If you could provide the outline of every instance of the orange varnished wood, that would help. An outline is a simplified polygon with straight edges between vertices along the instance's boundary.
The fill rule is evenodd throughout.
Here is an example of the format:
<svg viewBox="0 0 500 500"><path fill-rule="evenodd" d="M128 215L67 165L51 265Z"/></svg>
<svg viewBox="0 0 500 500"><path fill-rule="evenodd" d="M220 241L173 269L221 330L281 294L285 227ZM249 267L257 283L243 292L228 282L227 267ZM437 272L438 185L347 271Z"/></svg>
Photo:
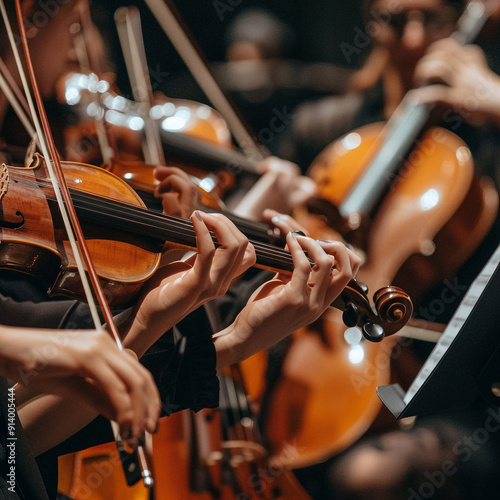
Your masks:
<svg viewBox="0 0 500 500"><path fill-rule="evenodd" d="M0 265L5 268L36 274L39 270L45 280L53 280L49 284L51 294L84 299L75 259L57 210L51 209L46 197L53 197L52 183L48 182L43 159L37 155L31 169L9 167L9 180L1 200L3 221L19 222L21 213L24 221L20 227L10 228L3 225L1 233ZM145 242L143 238L135 237L122 231L104 230L98 226L86 224L84 228L90 253L97 272L102 282L106 296L111 306L126 305L135 297L142 285L157 269L161 255ZM69 188L137 206L143 206L140 197L119 178L99 168L77 163L63 162L65 173ZM51 269L43 269L38 263L50 261L54 263Z"/></svg>
<svg viewBox="0 0 500 500"><path fill-rule="evenodd" d="M489 230L497 210L497 193L491 185L476 178L470 151L460 139L443 129L433 128L428 131L411 154L395 183L391 186L371 222L363 263L356 280L367 284L372 292L389 283L402 287L416 303L429 288L444 278L452 276ZM368 430L379 413L381 405L375 391L376 386L390 383L392 358L402 358L401 346L394 337L384 339L379 345L363 341L353 347L344 340L345 327L338 311L330 310L315 323L295 333L283 364L282 375L272 393L265 411L265 430L273 455L293 468L306 466L323 460L347 447ZM373 154L373 148L382 125L374 124L351 133L329 146L310 167L310 175L318 183L319 197L339 206L360 177ZM326 217L311 215L303 206L295 211L295 218L308 229L310 236L320 239L339 239L339 234L326 223ZM408 379L412 380L416 373L408 366ZM358 362L352 362L348 356L355 356Z"/></svg>

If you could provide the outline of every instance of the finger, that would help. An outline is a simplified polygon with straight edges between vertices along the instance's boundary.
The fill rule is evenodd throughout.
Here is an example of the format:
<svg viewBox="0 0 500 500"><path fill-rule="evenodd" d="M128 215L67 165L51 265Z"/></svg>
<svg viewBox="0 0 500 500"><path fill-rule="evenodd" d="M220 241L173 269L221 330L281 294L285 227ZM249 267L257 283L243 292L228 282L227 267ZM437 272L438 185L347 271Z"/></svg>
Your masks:
<svg viewBox="0 0 500 500"><path fill-rule="evenodd" d="M300 175L300 169L298 165L289 161L273 156L271 156L258 163L257 169L260 174L264 174L268 172L272 172L284 174L291 176L296 176Z"/></svg>
<svg viewBox="0 0 500 500"><path fill-rule="evenodd" d="M349 282L354 277L355 271L359 267L360 259L341 242L329 241L322 241L321 243L326 252L334 256L335 260L335 265L331 275L331 286L332 294L336 296ZM332 297L328 300L332 300L336 297ZM352 268L354 263L355 270Z"/></svg>
<svg viewBox="0 0 500 500"><path fill-rule="evenodd" d="M183 211L181 205L178 195L173 193L163 193L161 196L162 205L163 209L163 213L177 217L181 217Z"/></svg>
<svg viewBox="0 0 500 500"><path fill-rule="evenodd" d="M293 183L292 191L290 195L290 203L292 208L296 206L304 203L317 193L317 183L310 178L306 176L301 175L296 178Z"/></svg>
<svg viewBox="0 0 500 500"><path fill-rule="evenodd" d="M451 106L455 106L455 94L450 87L438 84L434 84L410 91L415 101L421 104L427 103L432 104L442 104Z"/></svg>
<svg viewBox="0 0 500 500"><path fill-rule="evenodd" d="M97 410L102 412L107 417L114 421L118 424L121 435L125 436L129 434L133 435L135 423L134 416L135 410L131 395L127 386L115 370L111 368L107 362L99 362L88 368L88 373L86 377L87 391L81 395L87 399L91 397L89 385L94 388L93 394L100 393L100 398L93 398L94 403L97 404Z"/></svg>
<svg viewBox="0 0 500 500"><path fill-rule="evenodd" d="M311 269L311 262L305 254L298 240L298 237L293 233L289 233L286 238L287 244L291 254L294 265L294 270L290 282L291 286L303 289L307 285Z"/></svg>
<svg viewBox="0 0 500 500"><path fill-rule="evenodd" d="M187 178L176 175L170 175L160 182L155 189L155 196L164 199L175 194L178 198L178 204L181 216L187 217L197 208L201 198L201 194L195 183L188 177Z"/></svg>
<svg viewBox="0 0 500 500"><path fill-rule="evenodd" d="M255 262L249 260L252 256L252 251L249 245L248 239L231 221L221 214L210 214L202 213L202 217L208 228L214 232L220 245L216 251L212 273L214 279L223 280L227 283L242 272L250 267Z"/></svg>
<svg viewBox="0 0 500 500"><path fill-rule="evenodd" d="M89 378L101 386L115 406L117 413L117 421L121 428L132 431L132 435L137 437L142 434L144 429L156 427L153 421L158 411L159 397L150 373L129 355L117 348L110 340L111 346L102 348L103 343L97 344L98 353L94 352L90 353L96 361L90 361L87 370ZM102 335L108 334L102 331Z"/></svg>
<svg viewBox="0 0 500 500"><path fill-rule="evenodd" d="M173 167L165 166L158 165L154 170L154 175L157 180L161 181L165 179L170 176L175 175L182 177L188 180L190 179L189 175L183 170L177 167Z"/></svg>
<svg viewBox="0 0 500 500"><path fill-rule="evenodd" d="M196 237L197 253L194 262L192 263L193 269L198 278L203 282L208 278L215 253L215 245L209 230L204 221L201 212L197 209L190 217L192 222Z"/></svg>
<svg viewBox="0 0 500 500"><path fill-rule="evenodd" d="M161 404L157 387L154 381L152 374L144 367L140 363L137 355L132 349L124 349L124 353L130 356L135 367L140 367L144 381L146 390L144 393L144 397L147 407L147 414L145 430L151 433L157 431L158 421L161 411Z"/></svg>
<svg viewBox="0 0 500 500"><path fill-rule="evenodd" d="M442 83L450 85L454 82L457 65L450 61L450 58L444 58L439 57L435 54L432 55L434 56L425 58L420 62L415 71L415 83L419 86L427 85L433 83Z"/></svg>
<svg viewBox="0 0 500 500"><path fill-rule="evenodd" d="M158 392L151 374L138 362L125 353L121 353L120 357L113 357L111 364L112 368L116 371L125 385L131 400L133 407L132 424L131 428L133 437L138 437L143 435L144 431L154 432L156 428L160 410L160 401Z"/></svg>
<svg viewBox="0 0 500 500"><path fill-rule="evenodd" d="M319 242L310 238L300 237L300 235L297 239L303 248L308 254L310 258L314 263L308 281L308 285L311 289L311 303L323 306L327 290L331 283L332 269L335 264L336 266L335 252L331 250L328 254ZM333 246L329 249L334 249Z"/></svg>

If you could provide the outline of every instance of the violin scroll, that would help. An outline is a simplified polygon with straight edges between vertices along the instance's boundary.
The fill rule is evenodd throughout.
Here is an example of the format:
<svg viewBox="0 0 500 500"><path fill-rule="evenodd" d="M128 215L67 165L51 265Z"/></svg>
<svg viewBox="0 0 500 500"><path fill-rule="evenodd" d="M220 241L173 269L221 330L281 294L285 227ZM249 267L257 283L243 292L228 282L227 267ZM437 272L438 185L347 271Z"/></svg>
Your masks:
<svg viewBox="0 0 500 500"><path fill-rule="evenodd" d="M374 295L374 300L375 306L380 318L387 323L386 334L391 335L401 329L409 320L413 312L413 306L410 297L401 288L393 286L388 286L377 291Z"/></svg>
<svg viewBox="0 0 500 500"><path fill-rule="evenodd" d="M402 328L410 320L413 310L411 298L400 288L393 286L389 286L379 289L374 295L374 305L372 306L368 298L366 286L355 281L351 280L333 305L343 311L343 320L346 326L352 327L356 326L360 327L366 339L375 342L380 342L385 336L394 334ZM341 301L344 301L343 307Z"/></svg>

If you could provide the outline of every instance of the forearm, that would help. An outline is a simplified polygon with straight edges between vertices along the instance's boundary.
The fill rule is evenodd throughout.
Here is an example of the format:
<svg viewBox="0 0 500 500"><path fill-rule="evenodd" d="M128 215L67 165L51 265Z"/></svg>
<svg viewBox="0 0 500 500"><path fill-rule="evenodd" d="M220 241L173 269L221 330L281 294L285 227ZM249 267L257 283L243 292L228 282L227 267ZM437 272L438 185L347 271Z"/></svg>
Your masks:
<svg viewBox="0 0 500 500"><path fill-rule="evenodd" d="M35 375L37 371L43 365L44 355L44 351L47 355L49 349L53 347L52 343L40 341L36 331L15 327L6 327L0 324L0 374L12 380L25 382ZM36 350L32 346L39 346Z"/></svg>
<svg viewBox="0 0 500 500"><path fill-rule="evenodd" d="M36 457L40 454L54 447L73 435L92 421L99 414L79 401L70 397L63 397L43 394L33 398L18 407L18 415L31 448Z"/></svg>
<svg viewBox="0 0 500 500"><path fill-rule="evenodd" d="M245 321L238 321L238 317L233 323L226 328L213 335L213 340L216 350L217 368L218 370L226 366L243 361L258 352L269 348L276 343L282 340L294 331L295 327L283 324L281 328L277 323L267 327L268 321L264 324L256 324L253 328Z"/></svg>

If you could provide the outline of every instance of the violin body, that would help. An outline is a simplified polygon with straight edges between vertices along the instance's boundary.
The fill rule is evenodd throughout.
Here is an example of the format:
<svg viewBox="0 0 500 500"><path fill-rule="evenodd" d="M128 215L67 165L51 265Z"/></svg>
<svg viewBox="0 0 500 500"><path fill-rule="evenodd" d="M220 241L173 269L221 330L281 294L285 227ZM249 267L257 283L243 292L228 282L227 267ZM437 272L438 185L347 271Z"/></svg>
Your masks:
<svg viewBox="0 0 500 500"><path fill-rule="evenodd" d="M491 184L476 177L470 151L458 137L442 128L432 128L426 132L391 186L372 219L366 242L364 262L356 278L373 290L390 281L408 291L412 301L418 303L424 293L441 280L451 278L489 230L497 211L498 199L496 191ZM378 344L363 341L355 335L344 338L346 328L337 312L329 310L315 323L295 333L291 345L284 358L281 375L263 409L265 434L270 443L272 454L293 468L308 466L336 454L354 442L371 427L382 406L374 389L391 382L395 360L402 360L407 354L393 337ZM310 175L317 182L320 202L312 213L303 206L296 210L295 218L305 226L314 239L339 239L335 209L358 181L374 152L373 147L382 128L382 124L373 124L346 135L324 150L310 168ZM405 389L414 378L419 367L404 366L406 380L397 380ZM290 446L296 451L290 455Z"/></svg>
<svg viewBox="0 0 500 500"><path fill-rule="evenodd" d="M64 125L64 144L65 156L68 160L94 164L102 164L103 160L98 137L99 127L105 126L108 130L109 142L114 145L115 154L111 162L105 162L105 167L126 181L136 190L149 192L156 182L151 168L143 162L143 130L135 128L142 120L141 111L136 103L120 96L116 88L110 88L108 82L96 82L89 76L71 73L62 80L59 101L64 102L68 94L73 97L68 103L75 110L80 122L75 125ZM160 131L160 138L166 134L182 136L204 142L222 150L231 148L231 137L228 127L219 113L207 105L184 99L171 99L156 93L155 103L150 113ZM233 187L235 181L233 173L226 168L222 168L222 163L212 172L208 172L206 167L198 166L195 160L173 157L168 147L168 142L162 141L167 165L180 166L188 173L196 178L207 179L202 185L214 197L222 198L224 193ZM111 122L99 123L95 117L88 116L88 110L98 103L103 109L105 117L112 116Z"/></svg>
<svg viewBox="0 0 500 500"><path fill-rule="evenodd" d="M1 235L0 256L0 267L30 274L40 279L52 295L61 295L83 301L85 296L77 270L76 262L63 225L43 158L36 154L32 165L28 168L2 166L3 176L1 203L2 215L0 222ZM82 226L86 235L87 244L110 306L126 306L136 297L145 281L153 275L159 265L161 246L145 238L126 232L84 222ZM144 206L139 196L120 179L98 167L68 162L63 162L68 186L79 191L141 207Z"/></svg>

